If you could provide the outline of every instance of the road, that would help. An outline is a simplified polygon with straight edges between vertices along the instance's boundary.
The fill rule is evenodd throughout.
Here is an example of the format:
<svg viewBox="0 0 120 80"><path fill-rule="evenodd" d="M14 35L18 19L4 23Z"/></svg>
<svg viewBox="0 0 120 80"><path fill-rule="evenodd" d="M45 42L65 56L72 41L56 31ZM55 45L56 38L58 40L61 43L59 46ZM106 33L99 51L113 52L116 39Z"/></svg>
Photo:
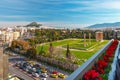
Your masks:
<svg viewBox="0 0 120 80"><path fill-rule="evenodd" d="M24 57L19 55L17 56L13 57L15 56L10 56L9 59L9 72L13 74L16 74L17 76L26 80L34 80L36 79L34 76L33 78L31 74L30 76L27 72L26 74L25 71L23 71L20 69L13 66L15 62L16 63L18 61L23 61L21 60L25 61L23 60L27 58ZM39 64L41 64L45 66L50 69L55 70L59 72L64 73L66 76L66 78L69 74L64 71L61 70L51 66L47 65L46 64L37 62ZM51 78L49 75L46 80L64 80L66 79L58 78ZM37 80L42 80L39 78L38 77Z"/></svg>
<svg viewBox="0 0 120 80"><path fill-rule="evenodd" d="M12 74L14 74L23 79L28 80L34 80L34 78L30 77L29 76L25 74L21 71L14 67L13 66L12 64L9 64L9 72Z"/></svg>

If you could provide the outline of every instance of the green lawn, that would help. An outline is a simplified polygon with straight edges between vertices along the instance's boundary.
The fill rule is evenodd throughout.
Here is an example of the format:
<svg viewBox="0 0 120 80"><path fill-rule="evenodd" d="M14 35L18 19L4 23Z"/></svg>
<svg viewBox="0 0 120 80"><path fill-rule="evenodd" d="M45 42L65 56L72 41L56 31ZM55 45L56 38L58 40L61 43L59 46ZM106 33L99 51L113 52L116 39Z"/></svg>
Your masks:
<svg viewBox="0 0 120 80"><path fill-rule="evenodd" d="M108 43L108 40L104 40L103 42L96 42L96 40L91 40L91 45L89 41L90 40L86 40L86 42L87 46L85 48L84 46L83 42L84 44L83 39L66 39L64 40L56 41L52 42L53 46L55 47L59 47L59 46L63 48L63 51L65 55L66 49L66 45L69 44L70 45L70 49L71 53L77 57L77 58L82 60L86 60L92 56L93 55L107 43ZM46 44L42 44L44 48L43 48L45 52L48 52L49 48L49 43L44 43ZM38 54L41 49L41 45L37 47L37 53L38 51ZM82 63L84 62L80 62L80 66Z"/></svg>
<svg viewBox="0 0 120 80"><path fill-rule="evenodd" d="M86 51L80 50L82 51L78 50L71 50L71 53L75 54L77 58L78 57L80 59L88 59L89 58L99 50L109 41L105 40L103 41L105 42L102 42L98 43L95 47L91 48L94 50L88 51L90 50Z"/></svg>
<svg viewBox="0 0 120 80"><path fill-rule="evenodd" d="M52 42L52 43L54 47L61 46L66 46L68 44L73 45L71 44L75 44L81 42L81 39L66 39L64 40L56 41ZM45 48L43 48L45 52L48 52L49 47L49 43L47 43L42 46ZM38 53L41 49L41 45L37 47L37 51Z"/></svg>
<svg viewBox="0 0 120 80"><path fill-rule="evenodd" d="M84 40L80 39L82 40L79 39L79 41L75 43L70 44L70 48L72 49L85 50L90 48L96 45L98 43L96 41L92 39L90 43L89 40L86 40L86 44L87 46L85 48L84 44ZM62 46L65 47L66 49L66 46Z"/></svg>

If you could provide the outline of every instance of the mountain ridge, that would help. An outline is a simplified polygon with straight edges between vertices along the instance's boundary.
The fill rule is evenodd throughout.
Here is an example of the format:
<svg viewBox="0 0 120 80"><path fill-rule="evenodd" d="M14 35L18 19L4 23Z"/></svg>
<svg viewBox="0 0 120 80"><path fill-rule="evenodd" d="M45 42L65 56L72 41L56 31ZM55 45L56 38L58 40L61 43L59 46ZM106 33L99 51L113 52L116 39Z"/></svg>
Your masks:
<svg viewBox="0 0 120 80"><path fill-rule="evenodd" d="M109 28L116 27L120 27L120 22L116 22L114 23L104 23L91 25L86 28Z"/></svg>

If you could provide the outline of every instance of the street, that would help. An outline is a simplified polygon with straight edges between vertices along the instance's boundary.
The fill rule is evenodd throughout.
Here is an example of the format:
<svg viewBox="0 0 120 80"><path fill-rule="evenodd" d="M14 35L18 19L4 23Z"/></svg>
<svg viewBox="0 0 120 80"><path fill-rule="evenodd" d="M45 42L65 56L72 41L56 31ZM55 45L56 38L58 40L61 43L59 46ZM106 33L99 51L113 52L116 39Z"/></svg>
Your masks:
<svg viewBox="0 0 120 80"><path fill-rule="evenodd" d="M9 64L9 73L17 75L17 76L26 80L34 80L34 78L30 77L29 76L25 74L21 71L14 67L13 66L12 64Z"/></svg>
<svg viewBox="0 0 120 80"><path fill-rule="evenodd" d="M24 57L19 55L15 56L10 56L9 59L9 72L16 75L21 78L25 79L26 80L41 80L42 77L37 78L32 76L33 75L29 74L21 69L18 68L20 67L16 67L14 66L16 62L28 60ZM36 63L44 66L52 70L56 70L58 72L65 74L66 78L69 74L64 71L61 70L56 68L43 63L37 62ZM50 73L47 74L49 74L47 78L45 79L48 80L66 80L62 78L57 77L59 78L54 78L50 77Z"/></svg>

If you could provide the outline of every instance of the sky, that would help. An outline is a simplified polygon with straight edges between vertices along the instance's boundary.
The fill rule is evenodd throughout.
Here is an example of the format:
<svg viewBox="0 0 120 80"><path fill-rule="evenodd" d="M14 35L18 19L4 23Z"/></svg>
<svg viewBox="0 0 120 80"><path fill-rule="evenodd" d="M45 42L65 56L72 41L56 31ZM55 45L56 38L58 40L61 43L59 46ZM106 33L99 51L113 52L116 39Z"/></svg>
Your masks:
<svg viewBox="0 0 120 80"><path fill-rule="evenodd" d="M57 24L62 25L62 24L66 25L71 24L76 24L78 27L78 25L82 27L85 26L98 23L118 22L120 22L120 0L0 0L0 24L8 24L6 23L13 24L18 24L26 23L34 21L46 24Z"/></svg>

